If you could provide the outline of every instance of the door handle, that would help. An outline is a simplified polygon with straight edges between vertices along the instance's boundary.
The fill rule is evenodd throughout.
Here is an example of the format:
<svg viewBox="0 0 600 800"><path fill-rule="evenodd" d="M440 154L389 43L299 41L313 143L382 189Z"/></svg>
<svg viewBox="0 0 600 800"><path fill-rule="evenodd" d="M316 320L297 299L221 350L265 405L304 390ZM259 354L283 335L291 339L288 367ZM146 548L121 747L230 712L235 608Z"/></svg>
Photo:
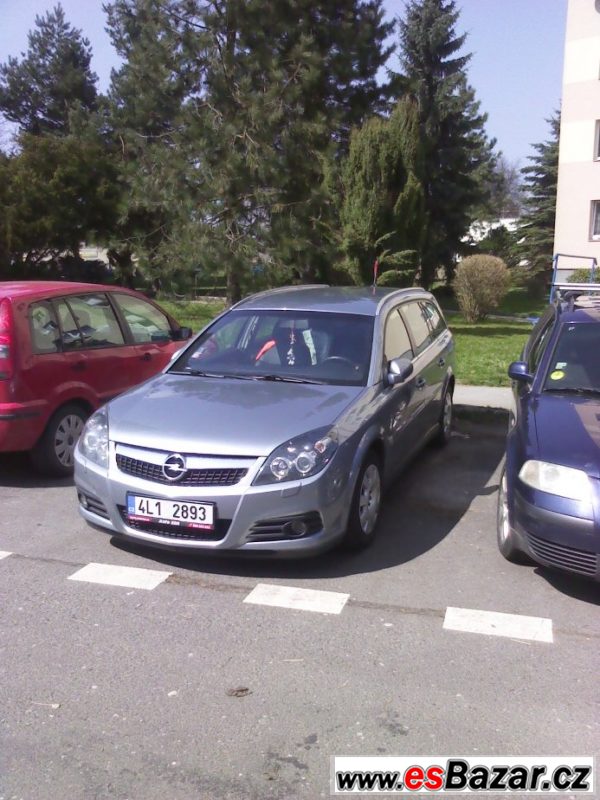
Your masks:
<svg viewBox="0 0 600 800"><path fill-rule="evenodd" d="M149 352L147 352L141 356L141 360L146 361L146 362L151 360L152 358L152 354Z"/></svg>
<svg viewBox="0 0 600 800"><path fill-rule="evenodd" d="M445 363L445 359L442 357L440 357L437 363L439 367L444 367L446 362Z"/></svg>
<svg viewBox="0 0 600 800"><path fill-rule="evenodd" d="M71 365L72 370L80 372L86 369L86 365L85 361L78 361Z"/></svg>
<svg viewBox="0 0 600 800"><path fill-rule="evenodd" d="M426 380L423 378L419 378L416 382L415 384L417 389L421 390L424 389L427 384Z"/></svg>

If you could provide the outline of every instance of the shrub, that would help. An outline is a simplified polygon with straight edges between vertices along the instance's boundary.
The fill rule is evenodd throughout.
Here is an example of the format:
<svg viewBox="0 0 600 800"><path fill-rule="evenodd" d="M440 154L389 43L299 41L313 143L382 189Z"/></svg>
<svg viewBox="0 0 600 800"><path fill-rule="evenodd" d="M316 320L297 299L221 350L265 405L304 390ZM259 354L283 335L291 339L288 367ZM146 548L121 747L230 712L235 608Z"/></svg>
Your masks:
<svg viewBox="0 0 600 800"><path fill-rule="evenodd" d="M506 294L510 285L510 275L507 266L500 258L486 255L474 255L466 258L458 265L453 285L459 308L465 319L471 323L485 318L489 312L497 307Z"/></svg>
<svg viewBox="0 0 600 800"><path fill-rule="evenodd" d="M389 269L378 276L377 285L383 287L388 287L403 288L412 286L414 277L416 273L416 269L403 270Z"/></svg>
<svg viewBox="0 0 600 800"><path fill-rule="evenodd" d="M594 280L591 280L591 270L583 268L575 270L565 281L569 283L600 283L600 269L595 269Z"/></svg>

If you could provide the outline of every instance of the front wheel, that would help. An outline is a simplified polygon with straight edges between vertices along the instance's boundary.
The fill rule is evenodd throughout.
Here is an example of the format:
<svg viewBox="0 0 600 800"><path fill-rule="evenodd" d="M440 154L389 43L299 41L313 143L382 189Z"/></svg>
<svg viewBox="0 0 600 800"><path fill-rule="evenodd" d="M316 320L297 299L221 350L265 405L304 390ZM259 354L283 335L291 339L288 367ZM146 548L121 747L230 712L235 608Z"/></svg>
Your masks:
<svg viewBox="0 0 600 800"><path fill-rule="evenodd" d="M518 564L528 564L532 563L531 559L517 546L515 532L510 524L507 494L507 485L506 468L503 468L500 480L498 495L497 520L497 539L498 547L501 553L508 561Z"/></svg>
<svg viewBox="0 0 600 800"><path fill-rule="evenodd" d="M87 415L80 405L68 404L58 410L50 420L42 436L31 453L31 457L34 467L39 471L45 474L62 477L67 477L73 473L74 461L74 452L77 441L83 430Z"/></svg>
<svg viewBox="0 0 600 800"><path fill-rule="evenodd" d="M365 460L360 470L354 491L344 543L348 549L359 550L367 547L374 541L379 520L382 500L382 483L380 461L374 453L370 453Z"/></svg>

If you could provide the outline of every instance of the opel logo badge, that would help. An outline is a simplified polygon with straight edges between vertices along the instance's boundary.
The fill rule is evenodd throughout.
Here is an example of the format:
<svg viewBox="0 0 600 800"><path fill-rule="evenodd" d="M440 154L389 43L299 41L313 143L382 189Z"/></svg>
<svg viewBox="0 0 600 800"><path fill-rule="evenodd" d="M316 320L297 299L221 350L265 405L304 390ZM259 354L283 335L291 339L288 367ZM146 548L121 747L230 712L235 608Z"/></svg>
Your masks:
<svg viewBox="0 0 600 800"><path fill-rule="evenodd" d="M167 480L174 482L180 480L187 470L185 460L183 456L176 453L177 454L172 454L167 457L162 467L163 474Z"/></svg>

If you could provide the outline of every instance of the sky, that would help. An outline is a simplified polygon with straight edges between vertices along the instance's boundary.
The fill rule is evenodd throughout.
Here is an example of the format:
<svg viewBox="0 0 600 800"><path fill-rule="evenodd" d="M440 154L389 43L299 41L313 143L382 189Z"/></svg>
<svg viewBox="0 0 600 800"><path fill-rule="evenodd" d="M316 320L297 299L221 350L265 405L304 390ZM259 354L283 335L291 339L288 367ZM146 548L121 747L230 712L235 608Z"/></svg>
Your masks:
<svg viewBox="0 0 600 800"><path fill-rule="evenodd" d="M511 164L523 167L533 153L532 145L549 139L549 126L546 121L560 105L567 0L456 0L460 15L456 30L468 36L464 51L473 54L468 69L468 78L481 104L481 110L488 114L487 133L497 140L497 146ZM111 68L118 62L105 29L105 16L102 10L102 0L62 0L66 18L74 26L81 29L92 45L93 55L92 66L99 79L99 88L104 91L109 84ZM10 55L18 57L27 47L27 32L34 27L36 15L42 15L55 5L56 0L0 0L0 63L4 63ZM402 15L405 0L383 0L388 16ZM398 56L393 54L388 65L393 69L398 69Z"/></svg>

